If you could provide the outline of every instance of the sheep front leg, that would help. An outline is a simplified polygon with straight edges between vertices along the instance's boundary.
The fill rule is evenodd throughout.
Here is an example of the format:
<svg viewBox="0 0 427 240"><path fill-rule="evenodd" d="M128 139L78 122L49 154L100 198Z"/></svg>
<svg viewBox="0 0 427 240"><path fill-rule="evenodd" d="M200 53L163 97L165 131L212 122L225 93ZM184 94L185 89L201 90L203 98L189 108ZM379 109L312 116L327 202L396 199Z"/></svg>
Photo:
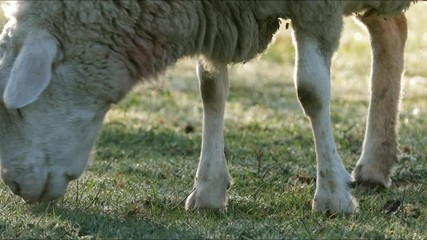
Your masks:
<svg viewBox="0 0 427 240"><path fill-rule="evenodd" d="M205 208L218 209L226 206L227 199L226 193L231 183L231 178L226 163L224 152L224 139L223 135L225 102L229 89L227 65L215 65L199 61L197 68L197 73L200 85L200 90L203 103L203 129L201 153L193 191L187 199L186 204L186 209L201 209Z"/></svg>
<svg viewBox="0 0 427 240"><path fill-rule="evenodd" d="M390 177L392 171L392 167L397 163L398 157L397 127L398 121L398 116L401 87L400 83L403 71L404 55L404 48L407 35L407 25L405 16L402 12L399 16L386 18L375 15L358 17L367 28L371 38L372 56L371 93L369 111L365 136L362 154L352 174L357 182L367 185L378 185L389 186L391 182Z"/></svg>
<svg viewBox="0 0 427 240"><path fill-rule="evenodd" d="M311 28L300 28L297 24L293 23L295 41L297 50L296 63L297 63L295 81L298 97L306 115L309 117L312 127L315 144L317 163L317 169L316 190L312 206L316 211L343 212L352 212L356 210L358 205L357 202L350 193L348 187L348 183L352 181L351 176L346 170L338 154L334 140L332 130L329 105L330 97L330 67L332 54L338 46L338 42L340 34L341 23L338 17L336 21L337 26L314 26ZM332 20L327 23L334 22Z"/></svg>

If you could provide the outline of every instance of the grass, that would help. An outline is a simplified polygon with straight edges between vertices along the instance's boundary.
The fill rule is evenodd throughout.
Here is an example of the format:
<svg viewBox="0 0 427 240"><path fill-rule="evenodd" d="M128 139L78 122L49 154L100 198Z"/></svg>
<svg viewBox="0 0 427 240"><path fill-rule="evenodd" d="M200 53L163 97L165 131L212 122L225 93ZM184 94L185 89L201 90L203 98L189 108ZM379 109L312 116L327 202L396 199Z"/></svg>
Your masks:
<svg viewBox="0 0 427 240"><path fill-rule="evenodd" d="M356 189L352 192L359 200L361 208L359 213L349 216L329 216L311 211L311 200L314 194L315 156L311 132L308 121L303 115L295 96L292 79L294 55L289 30L283 29L276 42L260 60L231 68L231 90L227 105L225 135L227 157L234 184L229 193L229 204L226 212L185 212L183 200L191 191L200 151L202 108L194 72L194 59L185 59L155 82L140 85L109 113L93 154L93 162L80 180L71 183L65 197L49 204L28 205L12 194L4 184L0 182L0 239L23 238L197 238L232 239L273 238L358 238L427 239L425 224L427 220L427 157L427 69L423 63L427 56L427 44L423 23L427 21L424 13L427 9L427 4L420 4L408 12L410 29L406 55L405 96L402 102L400 133L402 156L394 174L391 188L381 191ZM337 146L348 171L353 168L361 152L368 101L368 88L370 53L367 34L348 19L340 49L334 60L332 87L332 116Z"/></svg>

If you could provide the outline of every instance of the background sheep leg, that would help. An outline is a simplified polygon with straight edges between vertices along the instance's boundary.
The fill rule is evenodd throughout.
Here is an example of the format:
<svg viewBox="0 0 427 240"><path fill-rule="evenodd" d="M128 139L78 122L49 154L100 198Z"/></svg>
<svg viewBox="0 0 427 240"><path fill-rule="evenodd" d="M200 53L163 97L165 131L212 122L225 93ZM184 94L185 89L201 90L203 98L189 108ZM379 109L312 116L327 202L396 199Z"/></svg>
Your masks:
<svg viewBox="0 0 427 240"><path fill-rule="evenodd" d="M227 201L226 191L230 187L231 179L226 163L224 152L224 143L223 130L225 102L229 90L228 73L227 66L219 64L214 66L208 63L199 61L197 68L197 73L200 85L200 90L203 102L204 115L203 116L203 127L202 146L200 160L195 181L195 188L186 201L186 209L192 209L211 208L216 209L224 207Z"/></svg>
<svg viewBox="0 0 427 240"><path fill-rule="evenodd" d="M297 51L296 61L297 65L295 78L298 97L306 115L309 117L312 127L315 143L317 162L317 175L315 196L312 205L313 209L318 211L343 212L354 212L358 206L357 202L350 193L347 185L351 180L351 176L346 170L337 152L333 136L330 115L329 100L330 102L330 67L332 54L338 46L342 21L341 16L336 16L338 17L327 22L327 26L320 26L300 27L297 23L293 22L295 40Z"/></svg>
<svg viewBox="0 0 427 240"><path fill-rule="evenodd" d="M389 186L391 182L390 177L393 166L397 163L399 150L398 151L397 133L398 117L400 94L401 88L400 83L403 71L404 55L404 48L407 35L407 25L405 16L403 13L396 17L388 18L374 15L366 17L362 16L359 18L365 25L370 33L372 50L371 96L366 130L362 154L352 174L357 182L367 185L380 185Z"/></svg>

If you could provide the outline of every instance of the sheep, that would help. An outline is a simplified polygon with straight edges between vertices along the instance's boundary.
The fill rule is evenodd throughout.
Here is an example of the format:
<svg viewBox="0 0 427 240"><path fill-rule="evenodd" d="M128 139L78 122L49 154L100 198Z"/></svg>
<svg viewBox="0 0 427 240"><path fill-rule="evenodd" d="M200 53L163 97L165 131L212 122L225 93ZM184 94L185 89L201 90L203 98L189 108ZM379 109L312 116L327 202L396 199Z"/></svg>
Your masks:
<svg viewBox="0 0 427 240"><path fill-rule="evenodd" d="M79 177L88 163L89 154L100 129L105 115L112 104L117 102L139 82L157 76L184 56L198 56L197 72L203 104L203 131L201 153L193 190L186 200L186 209L223 208L227 203L227 191L231 184L231 179L224 156L223 126L225 106L229 85L227 65L251 60L267 48L280 25L280 19L291 19L296 53L295 85L298 99L312 126L317 157L317 177L313 208L318 211L353 212L358 208L357 200L349 192L348 185L354 178L357 182L390 185L391 166L396 162L397 146L396 128L400 81L403 65L403 49L406 38L406 22L403 14L386 21L377 15L399 14L414 2L409 0L371 1L315 1L311 2L287 1L159 1L155 0L133 1L108 1L21 1L12 3L8 21L0 37L0 83L3 100L0 106L0 136L1 176L10 189L29 203L50 201L63 195L69 182ZM360 18L371 34L373 53L372 92L368 124L362 155L351 176L344 166L337 152L332 133L329 107L331 58L338 46L343 16L360 12ZM391 47L391 41L397 42L397 47ZM384 109L393 109L383 116Z"/></svg>

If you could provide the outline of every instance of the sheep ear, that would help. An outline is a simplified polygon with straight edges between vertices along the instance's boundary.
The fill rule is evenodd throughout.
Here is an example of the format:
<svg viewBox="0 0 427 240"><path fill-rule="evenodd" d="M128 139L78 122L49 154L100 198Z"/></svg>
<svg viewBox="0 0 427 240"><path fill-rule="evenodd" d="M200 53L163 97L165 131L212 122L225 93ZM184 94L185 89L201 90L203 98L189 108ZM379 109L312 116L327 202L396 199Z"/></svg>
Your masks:
<svg viewBox="0 0 427 240"><path fill-rule="evenodd" d="M29 34L24 43L13 65L3 96L4 103L8 109L16 109L21 108L35 101L38 97L46 88L49 84L52 73L52 64L58 50L56 39L46 32L39 32Z"/></svg>

